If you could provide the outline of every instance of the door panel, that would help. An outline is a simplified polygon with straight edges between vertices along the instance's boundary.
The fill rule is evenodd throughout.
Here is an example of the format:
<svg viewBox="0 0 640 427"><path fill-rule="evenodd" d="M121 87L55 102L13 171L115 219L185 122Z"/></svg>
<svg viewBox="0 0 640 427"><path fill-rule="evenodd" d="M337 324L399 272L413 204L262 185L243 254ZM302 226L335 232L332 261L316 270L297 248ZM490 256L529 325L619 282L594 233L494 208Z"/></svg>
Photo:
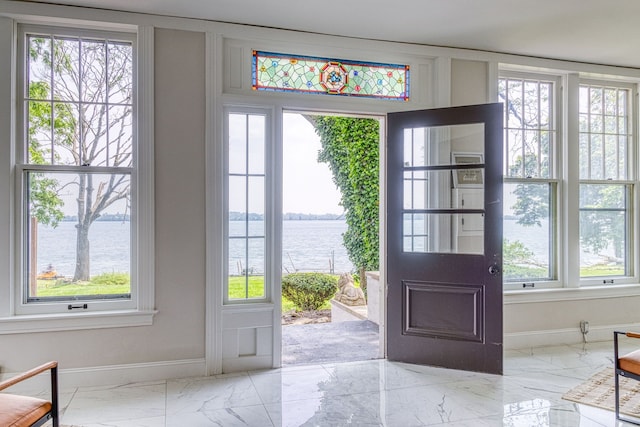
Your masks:
<svg viewBox="0 0 640 427"><path fill-rule="evenodd" d="M387 326L387 353L389 359L459 369L502 374L502 194L502 104L483 105L388 114L387 160Z"/></svg>

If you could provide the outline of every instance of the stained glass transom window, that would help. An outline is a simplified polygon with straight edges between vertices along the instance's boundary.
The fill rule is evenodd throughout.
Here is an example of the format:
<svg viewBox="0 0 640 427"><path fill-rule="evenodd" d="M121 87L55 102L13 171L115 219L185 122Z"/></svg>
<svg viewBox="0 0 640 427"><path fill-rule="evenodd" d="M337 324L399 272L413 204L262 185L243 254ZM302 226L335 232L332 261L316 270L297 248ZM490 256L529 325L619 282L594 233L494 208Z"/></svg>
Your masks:
<svg viewBox="0 0 640 427"><path fill-rule="evenodd" d="M304 93L349 96L365 97L407 101L409 97L409 65L375 63L305 56L300 56L258 51L253 51L252 77L254 90L285 91Z"/></svg>

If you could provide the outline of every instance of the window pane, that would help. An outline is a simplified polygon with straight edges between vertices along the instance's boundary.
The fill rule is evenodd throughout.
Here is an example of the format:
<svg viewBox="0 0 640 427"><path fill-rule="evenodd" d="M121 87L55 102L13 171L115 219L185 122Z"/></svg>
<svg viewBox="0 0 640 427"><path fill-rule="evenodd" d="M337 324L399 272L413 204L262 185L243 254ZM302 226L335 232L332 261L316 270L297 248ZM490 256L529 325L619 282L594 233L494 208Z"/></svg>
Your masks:
<svg viewBox="0 0 640 427"><path fill-rule="evenodd" d="M598 184L582 184L580 188L580 244L581 252L580 261L581 277L616 276L628 275L627 266L629 208L629 196L631 189L628 185Z"/></svg>
<svg viewBox="0 0 640 427"><path fill-rule="evenodd" d="M505 114L505 176L524 178L551 178L553 172L551 168L551 152L553 148L555 136L555 128L552 121L553 89L553 83L538 80L509 78L500 80L499 86L499 99L504 102Z"/></svg>
<svg viewBox="0 0 640 427"><path fill-rule="evenodd" d="M29 36L29 73L25 91L32 100L27 104L28 118L26 133L29 140L29 163L88 166L133 167L133 116L132 93L133 70L131 65L132 45L129 41L117 45L120 49L107 48L107 42L102 40L67 37L44 38L39 36ZM32 101L51 98L51 86L53 90L53 98L46 102ZM109 93L118 94L108 98ZM49 45L53 39L53 49ZM118 102L114 106L109 102Z"/></svg>
<svg viewBox="0 0 640 427"><path fill-rule="evenodd" d="M133 107L129 105L111 106L108 110L108 121L107 136L108 140L107 151L104 156L107 158L107 166L116 167L133 167L133 155L132 151L133 143Z"/></svg>
<svg viewBox="0 0 640 427"><path fill-rule="evenodd" d="M247 173L247 116L243 114L230 114L228 118L229 134L228 149L229 153L228 155L229 173L234 174L243 174Z"/></svg>
<svg viewBox="0 0 640 427"><path fill-rule="evenodd" d="M628 156L627 142L630 136L630 129L628 129L630 107L628 105L629 90L625 88L620 88L590 85L581 85L580 90L580 169L580 178L595 180L623 180L628 179Z"/></svg>
<svg viewBox="0 0 640 427"><path fill-rule="evenodd" d="M86 102L93 103L105 103L106 99L107 69L106 47L104 42L100 42L89 40L80 40L80 53L81 99Z"/></svg>
<svg viewBox="0 0 640 427"><path fill-rule="evenodd" d="M249 174L264 174L265 162L265 117L253 115L249 117L249 121L248 158Z"/></svg>
<svg viewBox="0 0 640 427"><path fill-rule="evenodd" d="M427 204L426 200L428 196L427 190L428 178L428 173L425 171L404 171L404 209L427 209ZM448 174L450 171L444 171Z"/></svg>
<svg viewBox="0 0 640 427"><path fill-rule="evenodd" d="M79 299L94 299L98 296L130 298L131 289L131 272L130 176L125 174L51 173L25 172L28 205L26 210L27 238L29 250L28 263L28 285L27 300L52 298L68 300ZM106 206L100 210L97 206Z"/></svg>
<svg viewBox="0 0 640 427"><path fill-rule="evenodd" d="M428 154L427 146L426 133L424 128L404 129L404 163L405 167L411 167L426 166Z"/></svg>
<svg viewBox="0 0 640 427"><path fill-rule="evenodd" d="M266 140L266 119L265 115L233 113L228 115L228 161L229 169L227 195L229 211L228 234L228 278L226 300L231 301L266 298L265 277L265 230L265 193L266 181L264 164Z"/></svg>
<svg viewBox="0 0 640 427"><path fill-rule="evenodd" d="M250 238L248 241L248 252L247 269L246 273L249 286L248 293L248 298L264 298L265 296L264 276L265 270L265 238Z"/></svg>
<svg viewBox="0 0 640 427"><path fill-rule="evenodd" d="M553 220L551 216L551 209L553 197L553 188L551 183L504 183L505 200L504 205L503 235L504 241L503 251L504 281L549 280L554 278L552 263L553 243Z"/></svg>
<svg viewBox="0 0 640 427"><path fill-rule="evenodd" d="M52 110L50 102L44 102L30 101L27 105L27 126L26 135L28 139L27 156L28 162L32 164L52 164L52 159L53 148L52 141L52 130L51 126L52 120Z"/></svg>
<svg viewBox="0 0 640 427"><path fill-rule="evenodd" d="M247 266L246 259L246 238L229 238L229 254L228 256L229 260L228 269L230 276L243 276ZM230 297L238 297L230 288Z"/></svg>
<svg viewBox="0 0 640 427"><path fill-rule="evenodd" d="M427 223L428 219L426 214L404 214L403 219L403 252L421 252L423 253L428 251L428 228Z"/></svg>
<svg viewBox="0 0 640 427"><path fill-rule="evenodd" d="M51 37L32 36L27 38L28 60L28 80L27 93L29 98L36 100L51 100Z"/></svg>
<svg viewBox="0 0 640 427"><path fill-rule="evenodd" d="M356 60L302 56L278 53L254 51L252 65L252 86L254 90L293 92L357 97L362 96L372 98L407 101L409 97L409 65L393 64L371 63Z"/></svg>
<svg viewBox="0 0 640 427"><path fill-rule="evenodd" d="M59 100L79 102L80 100L80 53L80 46L79 39L73 38L59 38L55 37L53 41L54 50L53 61L53 87L54 99Z"/></svg>
<svg viewBox="0 0 640 427"><path fill-rule="evenodd" d="M265 253L264 238L253 238L249 239L241 238L231 238L229 241L229 263L228 296L229 300L239 300L255 298L265 298L265 284L264 280L265 262Z"/></svg>
<svg viewBox="0 0 640 427"><path fill-rule="evenodd" d="M432 253L449 253L482 254L484 250L484 215L479 213L449 214L410 214L406 213L403 217L403 252Z"/></svg>
<svg viewBox="0 0 640 427"><path fill-rule="evenodd" d="M89 166L107 166L107 157L109 153L107 144L108 140L107 112L106 105L102 104L85 104L82 109L81 124L82 133L84 137L84 144L80 144L80 150L79 154L81 164Z"/></svg>
<svg viewBox="0 0 640 427"><path fill-rule="evenodd" d="M107 53L110 66L108 70L108 80L107 84L108 92L108 99L110 104L131 104L133 92L133 80L132 82L133 70L132 60L133 54L133 46L129 43L108 42L107 47Z"/></svg>

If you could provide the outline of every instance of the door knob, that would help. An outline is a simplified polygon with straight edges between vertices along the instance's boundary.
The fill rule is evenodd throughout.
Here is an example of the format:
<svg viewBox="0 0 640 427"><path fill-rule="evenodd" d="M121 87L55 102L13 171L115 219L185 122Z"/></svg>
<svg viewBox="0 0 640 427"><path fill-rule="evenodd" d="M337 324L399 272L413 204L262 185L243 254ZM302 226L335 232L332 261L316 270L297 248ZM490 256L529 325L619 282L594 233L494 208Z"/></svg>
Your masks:
<svg viewBox="0 0 640 427"><path fill-rule="evenodd" d="M500 269L498 265L494 264L490 266L488 270L490 275L496 275L500 273Z"/></svg>

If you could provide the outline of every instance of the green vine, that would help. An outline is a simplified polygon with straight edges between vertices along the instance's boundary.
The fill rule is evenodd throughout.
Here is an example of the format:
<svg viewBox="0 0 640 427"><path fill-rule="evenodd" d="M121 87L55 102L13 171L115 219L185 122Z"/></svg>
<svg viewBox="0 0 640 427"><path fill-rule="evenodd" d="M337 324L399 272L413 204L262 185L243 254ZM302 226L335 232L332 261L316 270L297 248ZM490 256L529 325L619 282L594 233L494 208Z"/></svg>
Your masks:
<svg viewBox="0 0 640 427"><path fill-rule="evenodd" d="M379 122L374 119L323 116L307 118L312 121L321 140L322 148L319 152L318 160L328 164L332 172L334 182L341 193L341 204L345 210L345 217L348 228L343 235L344 244L351 261L357 268L362 288L366 291L365 271L379 270Z"/></svg>

